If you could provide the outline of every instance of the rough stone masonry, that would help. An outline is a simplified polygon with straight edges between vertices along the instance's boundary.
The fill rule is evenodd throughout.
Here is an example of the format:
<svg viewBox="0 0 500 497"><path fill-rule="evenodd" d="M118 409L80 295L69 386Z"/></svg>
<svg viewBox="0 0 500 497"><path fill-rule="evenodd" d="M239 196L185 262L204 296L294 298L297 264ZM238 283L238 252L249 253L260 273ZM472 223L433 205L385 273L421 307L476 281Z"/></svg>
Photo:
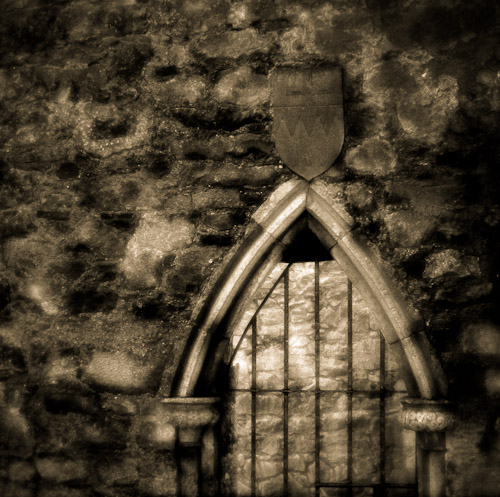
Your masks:
<svg viewBox="0 0 500 497"><path fill-rule="evenodd" d="M169 496L176 493L173 433L149 407L159 395L167 395L190 329L192 311L207 295L210 277L226 263L228 254L239 241L250 216L277 185L294 176L280 161L272 141L268 73L277 65L315 66L327 63L343 67L345 142L339 159L323 176L340 187L359 233L379 252L398 287L420 314L450 383L449 397L457 406L457 422L448 435L447 469L448 495L455 497L496 496L500 487L500 241L499 170L500 95L499 4L494 0L463 2L456 0L212 0L3 0L0 18L0 171L1 178L0 381L0 493L6 497Z"/></svg>

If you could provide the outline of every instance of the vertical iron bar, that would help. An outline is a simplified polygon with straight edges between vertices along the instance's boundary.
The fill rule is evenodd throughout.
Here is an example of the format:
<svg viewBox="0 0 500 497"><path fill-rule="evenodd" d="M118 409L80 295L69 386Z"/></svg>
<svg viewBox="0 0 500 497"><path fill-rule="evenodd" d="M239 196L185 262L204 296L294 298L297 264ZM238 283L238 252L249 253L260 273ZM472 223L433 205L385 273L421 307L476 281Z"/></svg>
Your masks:
<svg viewBox="0 0 500 497"><path fill-rule="evenodd" d="M284 387L283 410L283 491L283 495L288 496L288 406L288 391L289 385L288 380L289 370L289 267L287 267L284 276L284 333L283 337L284 353Z"/></svg>
<svg viewBox="0 0 500 497"><path fill-rule="evenodd" d="M256 493L256 365L257 329L256 316L254 316L251 323L252 329L252 381L251 404L251 496L255 497Z"/></svg>
<svg viewBox="0 0 500 497"><path fill-rule="evenodd" d="M319 262L315 260L314 281L314 308L315 330L315 496L318 497L320 488L319 486L320 482L320 313L319 290Z"/></svg>
<svg viewBox="0 0 500 497"><path fill-rule="evenodd" d="M347 332L347 345L348 351L347 355L348 363L348 395L347 399L348 405L348 420L347 433L348 437L347 472L347 477L349 485L348 490L348 496L352 495L353 452L352 444L353 440L352 434L353 426L352 420L353 398L353 363L352 359L353 351L352 342L353 342L352 297L352 282L348 279L347 286L347 321L348 325Z"/></svg>
<svg viewBox="0 0 500 497"><path fill-rule="evenodd" d="M384 496L385 494L385 458L386 454L385 433L385 412L386 390L386 375L385 352L385 341L384 337L380 332L380 483Z"/></svg>

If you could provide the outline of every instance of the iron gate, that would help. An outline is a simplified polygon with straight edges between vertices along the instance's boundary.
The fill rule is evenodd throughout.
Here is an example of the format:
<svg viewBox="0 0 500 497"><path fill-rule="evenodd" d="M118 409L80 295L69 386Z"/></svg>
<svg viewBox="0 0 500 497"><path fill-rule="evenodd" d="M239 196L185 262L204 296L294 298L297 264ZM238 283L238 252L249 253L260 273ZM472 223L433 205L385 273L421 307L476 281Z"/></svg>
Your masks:
<svg viewBox="0 0 500 497"><path fill-rule="evenodd" d="M256 298L257 307L241 335L233 334L230 364L231 378L228 418L231 429L231 437L223 463L223 494L239 496L275 496L279 495L327 497L370 496L406 497L416 495L415 460L415 434L400 427L397 418L400 398L406 394L396 363L362 298L335 261L279 264Z"/></svg>

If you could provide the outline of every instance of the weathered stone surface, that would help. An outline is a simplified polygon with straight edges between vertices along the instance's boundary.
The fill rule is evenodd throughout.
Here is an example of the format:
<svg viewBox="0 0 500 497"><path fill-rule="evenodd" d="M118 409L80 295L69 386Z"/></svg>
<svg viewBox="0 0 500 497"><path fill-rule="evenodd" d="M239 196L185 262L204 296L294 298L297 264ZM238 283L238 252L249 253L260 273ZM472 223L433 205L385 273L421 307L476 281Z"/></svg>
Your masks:
<svg viewBox="0 0 500 497"><path fill-rule="evenodd" d="M352 383L354 391L375 391L379 389L381 384L380 372L381 356L381 347L380 343L381 337L379 329L374 317L370 310L366 305L356 288L352 288Z"/></svg>
<svg viewBox="0 0 500 497"><path fill-rule="evenodd" d="M395 243L405 247L414 247L418 246L424 242L429 234L438 227L438 220L433 217L428 217L424 215L418 215L410 211L397 211L387 213L384 217L384 222L391 238Z"/></svg>
<svg viewBox="0 0 500 497"><path fill-rule="evenodd" d="M125 257L122 264L125 276L132 282L142 287L154 286L158 281L158 267L163 258L181 248L188 246L192 243L194 232L193 225L181 218L170 221L157 214L145 214L142 219L136 232L128 243Z"/></svg>
<svg viewBox="0 0 500 497"><path fill-rule="evenodd" d="M138 407L136 399L125 396L118 396L114 395L107 396L103 395L101 398L101 405L103 409L113 412L118 415L133 415L137 413Z"/></svg>
<svg viewBox="0 0 500 497"><path fill-rule="evenodd" d="M283 388L284 383L284 373L283 369L284 361L283 334L283 283L280 283L271 297L270 297L261 310L257 322L257 334L256 379L258 388L270 389L274 388L279 389Z"/></svg>
<svg viewBox="0 0 500 497"><path fill-rule="evenodd" d="M116 353L100 352L95 352L88 364L83 367L83 378L85 382L108 391L120 393L141 393L150 391L154 382L155 365L146 364L125 353L120 352Z"/></svg>
<svg viewBox="0 0 500 497"><path fill-rule="evenodd" d="M465 328L462 332L460 343L462 352L482 356L488 356L492 355L496 356L500 356L500 329L491 322L483 321L482 322L472 323Z"/></svg>
<svg viewBox="0 0 500 497"><path fill-rule="evenodd" d="M250 67L243 67L233 71L230 71L223 75L217 84L214 89L214 96L219 103L237 104L244 109L247 108L253 109L266 103L269 99L269 90L266 77L260 74L255 74Z"/></svg>
<svg viewBox="0 0 500 497"><path fill-rule="evenodd" d="M228 14L227 21L234 29L238 29L247 28L255 21L257 17L249 4L243 1L238 1L232 5Z"/></svg>
<svg viewBox="0 0 500 497"><path fill-rule="evenodd" d="M168 416L162 416L159 414L145 416L140 419L138 437L138 443L148 446L153 446L158 449L173 450L176 442L176 427L171 422Z"/></svg>
<svg viewBox="0 0 500 497"><path fill-rule="evenodd" d="M35 461L36 468L39 474L42 479L59 483L64 482L84 482L88 476L87 462L84 460L71 460L58 457L48 457L44 458L37 458Z"/></svg>
<svg viewBox="0 0 500 497"><path fill-rule="evenodd" d="M85 395L63 392L55 390L49 390L44 395L44 405L48 412L55 413L79 412L83 413L92 414L98 410L98 400L95 395L89 394Z"/></svg>
<svg viewBox="0 0 500 497"><path fill-rule="evenodd" d="M485 375L484 385L486 390L488 394L493 395L500 395L500 371L494 368L486 370Z"/></svg>
<svg viewBox="0 0 500 497"><path fill-rule="evenodd" d="M136 458L132 457L125 457L122 459L117 461L112 458L103 462L97 466L97 471L99 478L103 484L110 487L114 485L123 486L127 486L135 484L138 480L138 462Z"/></svg>
<svg viewBox="0 0 500 497"><path fill-rule="evenodd" d="M379 476L379 454L376 452L379 447L380 421L376 414L380 409L378 399L374 399L362 394L353 394L353 438L352 442L353 450L353 478L357 481L369 481L374 482L378 480Z"/></svg>
<svg viewBox="0 0 500 497"><path fill-rule="evenodd" d="M496 398L498 301L499 205L498 145L500 97L497 30L498 6L494 0L394 2L223 0L120 2L5 0L0 18L0 226L3 279L0 283L0 375L6 390L1 408L2 479L7 479L9 466L34 452L86 459L92 449L92 465L102 460L107 432L103 418L131 417L134 431L144 400L143 394L124 393L131 403L110 404L112 393L92 410L84 406L90 379L82 369L97 351L116 351L137 358L153 357L166 364L163 391L168 394L190 327L189 320L197 303L205 300L212 285L211 274L221 273L233 246L240 243L249 216L291 172L280 166L271 138L272 125L267 78L273 66L317 67L332 64L342 67L346 140L338 162L322 178L344 192L356 232L378 250L391 278L427 324L426 332L446 367L451 394L460 404L461 421L447 434L447 490L450 497L469 495L497 496L499 487ZM61 497L100 495L112 497L149 492L134 485L105 486L94 473L75 487L50 481L18 481L0 484L3 495ZM243 475L235 485L240 494L249 495L248 416L242 415L240 440L231 472ZM403 439L387 449L386 477L404 478L389 458L411 460ZM340 359L328 365L328 378L344 374L343 349L334 336L324 352ZM138 461L140 478L153 478L147 448L131 455ZM296 486L309 486L304 465L294 475ZM58 390L58 395L44 401L48 386ZM341 473L346 463L340 458L331 464ZM232 228L231 209L242 210ZM239 378L251 376L248 360ZM397 385L393 364L388 382Z"/></svg>
<svg viewBox="0 0 500 497"><path fill-rule="evenodd" d="M416 77L417 89L407 94L403 94L400 102L398 102L397 112L399 123L405 133L413 139L430 144L434 144L440 141L454 113L458 108L458 84L456 78L449 76L443 75L436 81L429 78L425 72L420 78Z"/></svg>
<svg viewBox="0 0 500 497"><path fill-rule="evenodd" d="M28 283L27 294L34 300L38 303L44 312L50 315L54 315L58 313L58 307L56 302L54 302L54 297L50 294L50 290L47 286L46 282L40 281L33 281Z"/></svg>
<svg viewBox="0 0 500 497"><path fill-rule="evenodd" d="M320 478L324 481L340 481L347 477L347 462L345 456L347 444L347 430L345 429L347 418L347 394L340 394L331 393L322 395L320 406L320 419L323 432L320 439L320 449L322 456L320 463Z"/></svg>
<svg viewBox="0 0 500 497"><path fill-rule="evenodd" d="M462 257L459 251L451 249L447 249L431 255L426 260L426 267L424 271L423 276L427 278L438 278L446 276L457 278L461 278L469 276L478 276L481 272L478 257L470 256Z"/></svg>
<svg viewBox="0 0 500 497"><path fill-rule="evenodd" d="M314 411L314 394L309 393L291 393L289 396L289 412L288 443L290 457L288 461L290 494L299 496L307 491L309 493L313 492L315 475L314 460L314 456L315 450L314 446L315 434Z"/></svg>
<svg viewBox="0 0 500 497"><path fill-rule="evenodd" d="M138 485L139 491L145 494L161 497L174 497L177 493L177 469L172 460L163 457L163 460L157 461L152 465L149 465L139 469L140 480Z"/></svg>
<svg viewBox="0 0 500 497"><path fill-rule="evenodd" d="M22 341L22 335L18 329L7 327L0 327L0 377L4 378L21 373L26 372L26 364L21 339Z"/></svg>
<svg viewBox="0 0 500 497"><path fill-rule="evenodd" d="M123 450L129 445L129 436L130 420L126 418L114 418L109 416L97 421L87 420L79 425L76 431L78 440L77 445L80 447L85 447L91 450Z"/></svg>
<svg viewBox="0 0 500 497"><path fill-rule="evenodd" d="M17 482L9 482L2 486L3 496L6 497L33 497L35 494L34 489L31 485L29 486L25 486Z"/></svg>
<svg viewBox="0 0 500 497"><path fill-rule="evenodd" d="M78 385L79 383L78 375L79 371L79 361L73 356L61 355L63 356L54 355L47 363L44 369L43 374L45 382L51 385L56 385L60 384L65 385Z"/></svg>
<svg viewBox="0 0 500 497"><path fill-rule="evenodd" d="M31 481L35 478L36 474L36 470L32 464L26 461L15 461L9 465L8 471L9 479L13 481Z"/></svg>
<svg viewBox="0 0 500 497"><path fill-rule="evenodd" d="M201 49L204 54L216 57L231 57L248 56L257 53L264 53L270 50L270 40L269 36L261 35L253 26L245 29L227 32L209 40L201 45Z"/></svg>
<svg viewBox="0 0 500 497"><path fill-rule="evenodd" d="M33 427L27 415L25 407L26 393L23 389L17 388L14 385L3 382L0 385L0 429L3 435L0 441L0 448L8 454L17 456L26 457L30 456L33 451L35 443Z"/></svg>
<svg viewBox="0 0 500 497"><path fill-rule="evenodd" d="M75 488L61 484L55 484L52 482L48 483L42 482L39 486L37 496L44 497L89 497L89 488Z"/></svg>
<svg viewBox="0 0 500 497"><path fill-rule="evenodd" d="M348 151L345 159L346 165L356 173L378 176L392 173L397 168L397 158L393 148L388 141L379 139L372 139L366 141L357 147Z"/></svg>
<svg viewBox="0 0 500 497"><path fill-rule="evenodd" d="M415 432L406 429L400 430L401 400L405 393L401 394L393 394L387 397L385 406L387 419L385 435L386 439L386 478L390 481L398 483L405 482L413 482L415 477Z"/></svg>

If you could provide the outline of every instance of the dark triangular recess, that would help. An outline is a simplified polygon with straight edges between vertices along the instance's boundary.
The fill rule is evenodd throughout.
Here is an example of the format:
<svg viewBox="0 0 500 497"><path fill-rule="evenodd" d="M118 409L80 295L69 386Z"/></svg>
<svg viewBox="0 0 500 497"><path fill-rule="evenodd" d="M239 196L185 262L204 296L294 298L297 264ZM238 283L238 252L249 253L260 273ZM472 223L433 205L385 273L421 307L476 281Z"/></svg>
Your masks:
<svg viewBox="0 0 500 497"><path fill-rule="evenodd" d="M294 236L291 241L287 246L282 255L282 262L291 263L301 262L320 261L332 260L333 259L329 252L306 224Z"/></svg>

